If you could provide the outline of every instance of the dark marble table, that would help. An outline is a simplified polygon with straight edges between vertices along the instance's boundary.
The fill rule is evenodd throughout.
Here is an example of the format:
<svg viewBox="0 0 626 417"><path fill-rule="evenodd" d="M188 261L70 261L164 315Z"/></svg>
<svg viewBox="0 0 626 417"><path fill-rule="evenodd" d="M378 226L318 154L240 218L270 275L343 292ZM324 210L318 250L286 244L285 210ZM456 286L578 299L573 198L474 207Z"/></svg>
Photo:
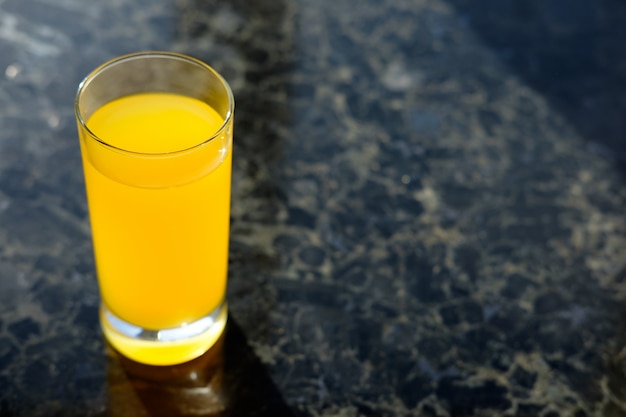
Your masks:
<svg viewBox="0 0 626 417"><path fill-rule="evenodd" d="M618 0L262 0L258 1L160 0L0 0L0 416L168 416L221 414L231 416L626 416L626 168L626 28L626 6ZM137 366L106 348L97 326L98 297L78 144L72 105L77 83L97 65L119 54L149 49L184 52L212 64L229 80L236 97L236 113L228 331L218 347L189 365L160 369Z"/></svg>

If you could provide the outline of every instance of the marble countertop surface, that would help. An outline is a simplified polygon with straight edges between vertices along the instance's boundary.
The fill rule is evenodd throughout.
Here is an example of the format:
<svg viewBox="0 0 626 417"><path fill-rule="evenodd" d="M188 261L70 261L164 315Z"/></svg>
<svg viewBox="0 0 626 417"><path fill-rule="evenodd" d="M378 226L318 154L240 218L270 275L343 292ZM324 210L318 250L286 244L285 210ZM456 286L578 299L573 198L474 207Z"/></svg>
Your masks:
<svg viewBox="0 0 626 417"><path fill-rule="evenodd" d="M0 416L171 416L184 415L265 416L532 416L545 417L626 416L626 117L626 6L618 1L350 0L117 0L93 2L78 0L0 0ZM97 324L98 296L73 104L77 83L95 67L112 57L141 50L168 50L190 54L216 67L232 85L236 99L229 296L231 318L221 345L190 365L157 370L130 363L105 347Z"/></svg>

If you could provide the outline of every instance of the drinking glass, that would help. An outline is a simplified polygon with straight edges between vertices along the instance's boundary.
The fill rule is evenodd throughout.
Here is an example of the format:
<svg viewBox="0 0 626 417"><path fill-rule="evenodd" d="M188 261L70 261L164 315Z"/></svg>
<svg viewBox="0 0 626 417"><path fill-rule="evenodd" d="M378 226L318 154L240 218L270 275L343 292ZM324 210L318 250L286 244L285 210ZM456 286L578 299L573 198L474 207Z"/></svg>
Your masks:
<svg viewBox="0 0 626 417"><path fill-rule="evenodd" d="M130 359L152 365L169 365L186 362L200 356L212 346L222 333L227 319L226 289L227 277L234 98L227 82L210 66L192 57L170 52L141 52L115 58L98 67L80 83L75 101L75 114L77 120L98 281L101 296L100 321L103 333L113 347Z"/></svg>

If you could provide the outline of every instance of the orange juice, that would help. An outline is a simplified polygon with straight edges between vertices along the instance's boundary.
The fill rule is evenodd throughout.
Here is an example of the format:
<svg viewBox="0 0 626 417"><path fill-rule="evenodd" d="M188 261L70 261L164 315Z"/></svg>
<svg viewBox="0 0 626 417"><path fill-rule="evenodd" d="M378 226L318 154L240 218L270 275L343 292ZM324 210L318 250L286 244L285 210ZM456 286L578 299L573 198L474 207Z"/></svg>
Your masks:
<svg viewBox="0 0 626 417"><path fill-rule="evenodd" d="M224 303L227 272L232 145L230 131L207 142L224 125L224 120L212 107L199 100L171 93L141 93L116 99L95 110L86 124L90 132L109 146L102 145L91 137L81 138L83 161L98 277L103 305L115 316L135 326L153 331L184 326L209 314ZM157 363L158 359L136 358L132 359ZM118 340L116 347L126 353ZM146 164L134 163L135 159Z"/></svg>

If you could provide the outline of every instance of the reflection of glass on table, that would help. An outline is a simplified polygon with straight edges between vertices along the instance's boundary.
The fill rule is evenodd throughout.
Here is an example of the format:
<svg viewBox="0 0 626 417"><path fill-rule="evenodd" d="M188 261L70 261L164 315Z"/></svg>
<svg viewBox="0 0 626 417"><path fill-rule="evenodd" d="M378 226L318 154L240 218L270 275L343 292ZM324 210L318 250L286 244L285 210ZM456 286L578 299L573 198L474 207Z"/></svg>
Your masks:
<svg viewBox="0 0 626 417"><path fill-rule="evenodd" d="M201 356L184 364L168 366L151 366L135 362L118 354L112 350L109 351L108 382L108 413L113 416L142 416L142 415L171 417L191 415L218 415L226 410L228 404L223 383L223 354L224 338L223 333L211 348Z"/></svg>

